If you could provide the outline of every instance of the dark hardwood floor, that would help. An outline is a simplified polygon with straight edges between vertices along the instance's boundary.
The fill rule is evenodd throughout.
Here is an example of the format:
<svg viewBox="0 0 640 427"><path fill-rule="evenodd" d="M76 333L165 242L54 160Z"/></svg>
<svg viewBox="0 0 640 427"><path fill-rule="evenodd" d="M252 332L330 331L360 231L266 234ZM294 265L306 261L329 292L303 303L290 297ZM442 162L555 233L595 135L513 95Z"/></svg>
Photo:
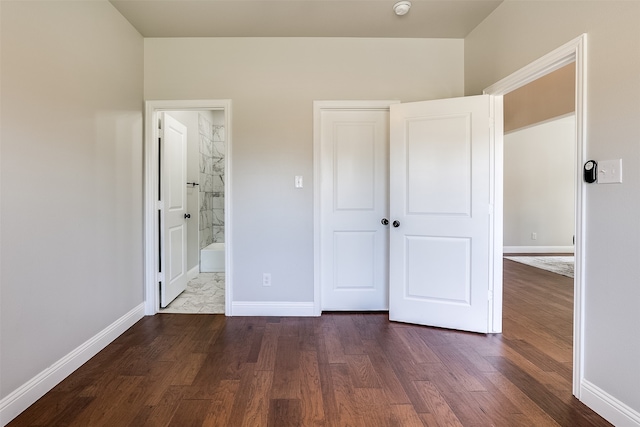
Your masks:
<svg viewBox="0 0 640 427"><path fill-rule="evenodd" d="M572 397L572 279L505 260L504 287L504 334L484 335L388 322L386 314L325 314L318 318L225 317L221 315L191 315L163 314L143 319L8 425L12 426L274 426L582 426L604 426L610 424Z"/></svg>

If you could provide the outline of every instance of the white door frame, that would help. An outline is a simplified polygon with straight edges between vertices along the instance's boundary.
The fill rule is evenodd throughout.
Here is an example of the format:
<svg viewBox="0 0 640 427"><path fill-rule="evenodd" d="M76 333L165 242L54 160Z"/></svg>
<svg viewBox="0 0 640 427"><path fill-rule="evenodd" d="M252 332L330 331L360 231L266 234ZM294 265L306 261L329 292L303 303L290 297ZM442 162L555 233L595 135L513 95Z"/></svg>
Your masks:
<svg viewBox="0 0 640 427"><path fill-rule="evenodd" d="M498 97L506 94L573 62L576 64L575 101L576 135L576 172L582 171L582 166L586 158L586 122L587 100L586 69L587 35L583 34L578 37L487 88L484 93ZM585 286L584 274L585 236L585 186L582 179L578 177L575 188L575 237L575 258L573 340L573 394L580 400L581 384L584 378L583 356L584 352L584 301L583 297Z"/></svg>
<svg viewBox="0 0 640 427"><path fill-rule="evenodd" d="M144 192L144 269L145 315L155 315L159 310L159 303L160 299L158 283L161 278L158 273L159 233L159 213L163 207L158 203L159 173L158 130L158 113L163 111L212 110L223 110L225 114L225 133L226 137L225 150L225 214L225 242L229 242L225 247L225 314L231 317L232 285L231 257L232 253L231 200L231 156L232 152L231 111L231 100L153 100L145 102L145 126L144 149L145 155Z"/></svg>

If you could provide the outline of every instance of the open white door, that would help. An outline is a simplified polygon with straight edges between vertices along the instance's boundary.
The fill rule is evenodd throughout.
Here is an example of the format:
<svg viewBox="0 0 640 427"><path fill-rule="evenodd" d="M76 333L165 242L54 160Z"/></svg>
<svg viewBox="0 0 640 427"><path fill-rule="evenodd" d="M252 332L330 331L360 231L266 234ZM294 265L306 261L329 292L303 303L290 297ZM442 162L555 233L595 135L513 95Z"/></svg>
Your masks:
<svg viewBox="0 0 640 427"><path fill-rule="evenodd" d="M490 96L478 96L391 105L390 144L390 218L393 226L390 230L390 271L389 320L478 332L489 332L489 319L492 252L491 248L492 216L492 122L490 118Z"/></svg>
<svg viewBox="0 0 640 427"><path fill-rule="evenodd" d="M161 190L163 205L163 216L164 220L161 249L163 279L160 285L160 304L163 308L169 305L179 294L185 290L188 279L187 272L187 264L186 181L187 128L169 115L162 113L160 135L161 171Z"/></svg>

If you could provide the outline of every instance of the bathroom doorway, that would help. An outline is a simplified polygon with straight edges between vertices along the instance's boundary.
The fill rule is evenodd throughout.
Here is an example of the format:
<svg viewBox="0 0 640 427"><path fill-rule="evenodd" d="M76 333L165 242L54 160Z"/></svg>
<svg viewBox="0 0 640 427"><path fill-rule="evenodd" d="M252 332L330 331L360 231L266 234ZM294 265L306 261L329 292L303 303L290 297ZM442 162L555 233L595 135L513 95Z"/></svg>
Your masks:
<svg viewBox="0 0 640 427"><path fill-rule="evenodd" d="M230 147L231 141L230 122L230 100L213 100L209 101L148 101L146 111L145 159L146 163L145 188L145 293L145 314L166 313L190 313L229 314L228 310L231 291L231 279L228 268L230 256L230 224L229 219L230 195ZM169 191L184 194L184 236L181 241L186 253L184 261L172 259L172 245L178 244L168 239L164 219L171 208ZM178 155L171 150L164 150L162 123L163 117L180 122L187 130L185 155ZM172 302L162 297L162 286L178 273L187 275L185 289ZM170 188L163 183L170 181L167 175L174 166L172 155L184 164L184 183Z"/></svg>

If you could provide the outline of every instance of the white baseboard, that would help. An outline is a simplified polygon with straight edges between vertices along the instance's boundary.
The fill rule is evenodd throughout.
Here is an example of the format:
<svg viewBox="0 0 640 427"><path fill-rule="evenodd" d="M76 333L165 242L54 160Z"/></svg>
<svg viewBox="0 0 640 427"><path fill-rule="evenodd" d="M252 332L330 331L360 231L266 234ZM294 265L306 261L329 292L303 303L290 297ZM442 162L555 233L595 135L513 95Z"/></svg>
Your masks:
<svg viewBox="0 0 640 427"><path fill-rule="evenodd" d="M574 253L575 246L503 246L503 253L567 253Z"/></svg>
<svg viewBox="0 0 640 427"><path fill-rule="evenodd" d="M313 302L264 302L242 301L234 301L232 304L232 316L259 316L304 317L315 317L315 306Z"/></svg>
<svg viewBox="0 0 640 427"><path fill-rule="evenodd" d="M621 402L590 382L583 380L581 383L580 397L582 402L608 421L618 427L640 427L640 413Z"/></svg>
<svg viewBox="0 0 640 427"><path fill-rule="evenodd" d="M200 269L199 265L196 265L196 266L189 270L188 269L187 276L188 280L191 280L197 277L200 273Z"/></svg>
<svg viewBox="0 0 640 427"><path fill-rule="evenodd" d="M26 409L68 376L123 333L144 316L144 304L140 304L100 332L62 358L11 393L0 401L0 425L4 426Z"/></svg>

